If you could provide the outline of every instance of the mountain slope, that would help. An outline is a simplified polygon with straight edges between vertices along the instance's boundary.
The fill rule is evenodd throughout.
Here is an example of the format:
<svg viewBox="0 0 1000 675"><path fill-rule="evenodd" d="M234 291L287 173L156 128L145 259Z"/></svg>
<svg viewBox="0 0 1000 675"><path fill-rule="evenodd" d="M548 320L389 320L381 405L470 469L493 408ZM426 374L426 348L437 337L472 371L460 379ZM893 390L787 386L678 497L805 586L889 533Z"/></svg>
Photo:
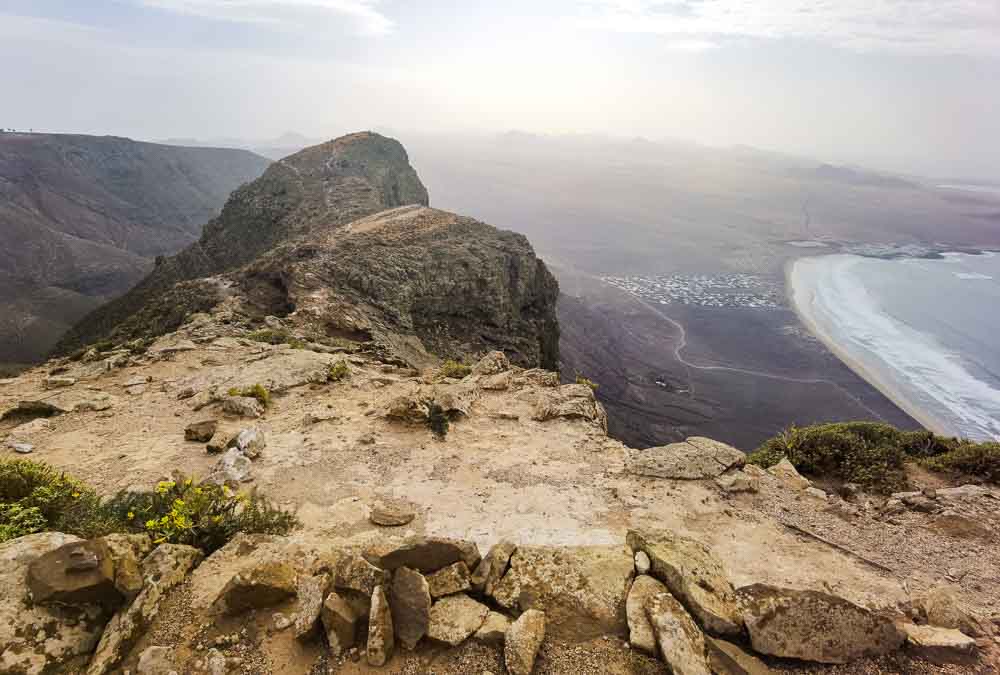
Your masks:
<svg viewBox="0 0 1000 675"><path fill-rule="evenodd" d="M399 142L373 133L358 133L306 149L272 165L262 177L234 192L219 217L208 223L200 240L174 257L160 261L154 271L129 293L88 316L69 332L57 348L63 353L104 338L118 343L173 331L193 313L215 309L232 313L232 321L253 323L268 316L287 317L290 326L311 339L338 338L371 341L394 357L416 365L433 360L430 355L455 358L498 348L522 365L558 365L558 327L554 311L559 286L524 237L456 215L427 208L428 195Z"/></svg>
<svg viewBox="0 0 1000 675"><path fill-rule="evenodd" d="M149 270L155 256L173 253L197 238L201 225L220 208L226 196L238 185L259 175L269 161L246 151L203 148L183 148L136 142L124 138L75 135L0 133L0 310L11 319L0 328L0 362L32 361L42 356L71 322L109 298L124 292Z"/></svg>

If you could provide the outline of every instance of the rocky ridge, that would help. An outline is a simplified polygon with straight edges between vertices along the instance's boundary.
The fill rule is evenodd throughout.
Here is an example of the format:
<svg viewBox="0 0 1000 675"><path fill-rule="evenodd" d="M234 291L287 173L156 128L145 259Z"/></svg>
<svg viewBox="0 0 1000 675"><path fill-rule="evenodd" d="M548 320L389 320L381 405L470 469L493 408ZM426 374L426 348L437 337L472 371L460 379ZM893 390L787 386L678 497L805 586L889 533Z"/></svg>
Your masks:
<svg viewBox="0 0 1000 675"><path fill-rule="evenodd" d="M770 473L745 465L735 449L693 438L683 449L706 476L665 478L632 471L638 452L608 438L604 414L585 385L560 385L551 372L514 366L500 353L490 354L459 379L388 363L368 346L299 348L255 342L243 328L203 314L153 343L145 353L53 362L0 385L1 432L33 447L31 455L88 478L104 492L157 482L177 467L235 486L251 484L296 508L304 526L288 537L240 536L203 561L197 551L132 536L128 545L91 543L95 574L66 591L70 569L44 560L71 560L72 536L36 534L0 545L6 569L1 661L7 671L237 673L365 672L568 672L796 672L840 663L845 672L994 672L995 598L974 586L942 585L950 571L910 570L889 551L828 541L813 528L784 525L788 515L768 515L777 500L790 512L846 521L831 512L839 500L784 469ZM854 531L861 535L885 523L909 494L881 504L852 496ZM997 498L992 489L975 485L934 498L982 509ZM229 391L260 383L272 394L268 407L231 407ZM948 543L977 555L977 567L989 574L998 564L984 535ZM450 431L441 439L426 427L429 401L451 416ZM63 589L58 602L30 594L40 588ZM331 381L331 367L342 362L349 374ZM939 517L911 507L911 517ZM995 528L996 506L983 523Z"/></svg>

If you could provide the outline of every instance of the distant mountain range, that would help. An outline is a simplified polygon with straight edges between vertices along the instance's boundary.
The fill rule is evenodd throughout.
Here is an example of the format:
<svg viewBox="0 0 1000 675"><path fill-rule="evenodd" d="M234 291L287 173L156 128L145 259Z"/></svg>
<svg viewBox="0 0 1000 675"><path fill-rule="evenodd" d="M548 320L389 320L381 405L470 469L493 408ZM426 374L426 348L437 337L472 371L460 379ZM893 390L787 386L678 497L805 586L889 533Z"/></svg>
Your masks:
<svg viewBox="0 0 1000 675"><path fill-rule="evenodd" d="M259 176L271 162L246 150L180 147L138 142L123 138L76 135L0 133L0 316L0 369L11 369L13 364L30 362L42 357L68 327L90 310L129 289L151 269L156 256L172 254L198 238L202 224L218 212L232 189Z"/></svg>

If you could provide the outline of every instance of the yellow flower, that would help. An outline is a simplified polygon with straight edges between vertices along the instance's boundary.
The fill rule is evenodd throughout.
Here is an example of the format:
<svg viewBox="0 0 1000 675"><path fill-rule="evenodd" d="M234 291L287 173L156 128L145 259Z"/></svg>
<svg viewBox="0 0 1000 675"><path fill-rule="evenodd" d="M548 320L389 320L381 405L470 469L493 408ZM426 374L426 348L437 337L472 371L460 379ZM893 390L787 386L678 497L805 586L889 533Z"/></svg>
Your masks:
<svg viewBox="0 0 1000 675"><path fill-rule="evenodd" d="M127 518L131 520L132 519L134 519L135 515L133 511L129 511L127 515Z"/></svg>
<svg viewBox="0 0 1000 675"><path fill-rule="evenodd" d="M72 493L72 497L75 498L79 498L81 493L78 491L76 491Z"/></svg>

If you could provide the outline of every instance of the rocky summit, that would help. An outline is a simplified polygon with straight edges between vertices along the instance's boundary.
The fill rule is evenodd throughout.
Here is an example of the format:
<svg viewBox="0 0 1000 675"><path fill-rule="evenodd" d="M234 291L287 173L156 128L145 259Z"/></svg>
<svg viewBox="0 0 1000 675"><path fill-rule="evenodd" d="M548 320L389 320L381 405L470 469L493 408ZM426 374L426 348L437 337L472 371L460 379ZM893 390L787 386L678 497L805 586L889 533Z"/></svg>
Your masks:
<svg viewBox="0 0 1000 675"><path fill-rule="evenodd" d="M0 543L0 672L95 674L514 673L986 673L998 671L1000 491L981 484L886 496L851 489L843 498L783 465L765 472L731 446L695 436L672 446L636 450L608 436L606 412L587 383L562 384L556 367L555 284L524 238L407 199L424 194L394 141L363 133L299 153L268 178L296 184L294 166L305 176L281 218L266 218L268 243L255 252L234 254L230 267L145 294L138 312L108 330L112 338L0 382L4 527L30 530ZM72 514L103 497L103 519L50 521L72 527L40 526L24 506L52 498L48 493L13 489L40 470L19 457L26 446L31 460L48 463ZM228 501L194 525L188 510L210 498ZM183 289L198 290L198 312L180 301L168 322L168 304ZM262 496L289 518L281 531L269 530ZM259 185L239 190L230 204L265 194ZM231 212L208 230L238 226ZM159 519L143 515L160 506L169 510ZM93 487L64 482L66 472Z"/></svg>

